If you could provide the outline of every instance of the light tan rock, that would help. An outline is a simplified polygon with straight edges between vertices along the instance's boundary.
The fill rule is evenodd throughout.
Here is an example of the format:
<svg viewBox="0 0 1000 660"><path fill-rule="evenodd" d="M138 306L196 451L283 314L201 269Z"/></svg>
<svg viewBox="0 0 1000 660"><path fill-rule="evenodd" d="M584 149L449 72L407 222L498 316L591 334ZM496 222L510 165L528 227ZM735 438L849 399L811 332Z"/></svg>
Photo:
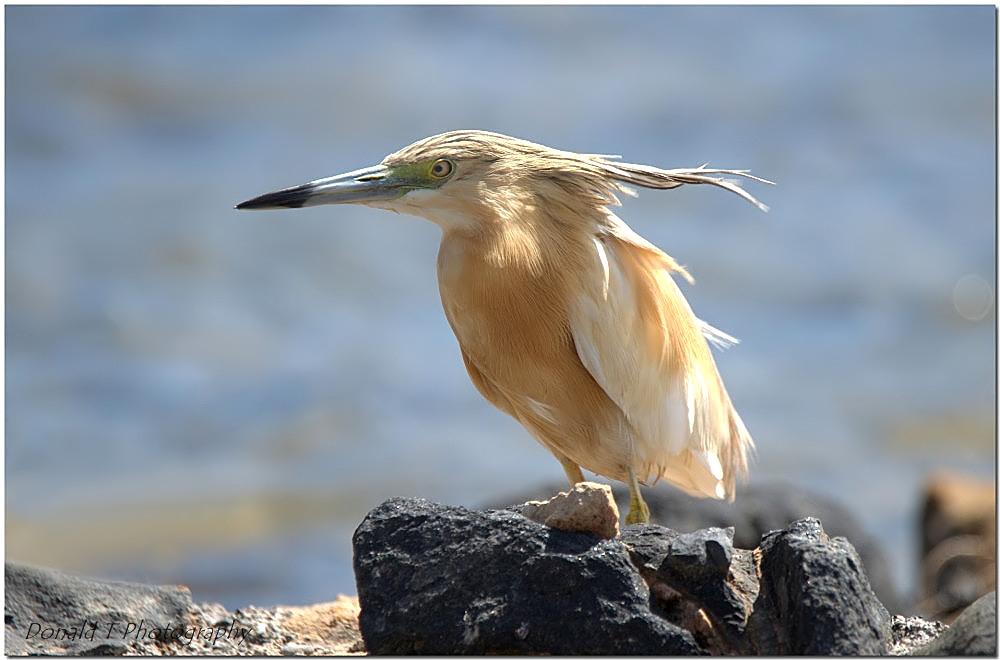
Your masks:
<svg viewBox="0 0 1000 660"><path fill-rule="evenodd" d="M276 610L277 618L281 621L283 630L291 635L298 646L293 647L294 652L289 653L282 649L282 654L301 655L305 654L330 655L351 655L363 653L363 643L361 639L358 621L360 609L357 597L340 594L335 601L306 606L279 606ZM313 652L302 651L307 646L313 648Z"/></svg>
<svg viewBox="0 0 1000 660"><path fill-rule="evenodd" d="M592 533L602 538L609 539L619 535L619 512L609 485L590 482L580 482L567 492L562 492L547 501L529 501L524 504L521 511L524 516L532 520L563 531Z"/></svg>

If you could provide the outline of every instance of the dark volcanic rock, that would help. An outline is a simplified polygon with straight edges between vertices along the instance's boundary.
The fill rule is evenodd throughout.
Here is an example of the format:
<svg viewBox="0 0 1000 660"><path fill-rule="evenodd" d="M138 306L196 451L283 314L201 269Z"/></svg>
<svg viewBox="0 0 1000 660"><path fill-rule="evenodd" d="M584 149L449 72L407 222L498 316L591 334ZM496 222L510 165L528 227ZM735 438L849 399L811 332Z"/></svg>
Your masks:
<svg viewBox="0 0 1000 660"><path fill-rule="evenodd" d="M360 626L369 654L535 653L556 654L700 654L692 635L650 611L650 593L621 542L552 529L510 511L475 511L411 499L391 499L370 512L354 534L354 564L361 607Z"/></svg>
<svg viewBox="0 0 1000 660"><path fill-rule="evenodd" d="M914 655L937 656L997 656L997 646L996 592L991 592L981 597L961 613L947 630L930 643L915 651Z"/></svg>
<svg viewBox="0 0 1000 660"><path fill-rule="evenodd" d="M748 630L759 653L766 654L829 655L884 655L892 638L889 614L872 591L857 553L846 539L828 537L817 519L807 518L794 523L786 529L765 535L757 552L759 557L760 592L748 625Z"/></svg>
<svg viewBox="0 0 1000 660"><path fill-rule="evenodd" d="M185 626L192 604L190 592L184 587L163 587L117 582L96 581L70 576L54 570L7 563L5 567L5 638L7 655L64 653L74 655L120 655L143 643L156 643L158 632Z"/></svg>
<svg viewBox="0 0 1000 660"><path fill-rule="evenodd" d="M276 656L293 654L342 655L364 651L357 625L357 600L343 595L335 601L306 607L243 608L231 613L219 604L194 604L186 587L146 585L81 579L50 570L8 563L6 567L5 639L7 655L56 655L99 656L131 655L232 656L239 655Z"/></svg>
<svg viewBox="0 0 1000 660"><path fill-rule="evenodd" d="M910 648L893 640L889 614L873 593L856 550L846 539L828 537L817 519L808 518L766 535L756 551L733 548L733 529L710 528L684 533L653 525L629 526L618 539L602 540L593 535L560 531L531 521L512 510L475 511L418 500L391 499L371 512L354 534L355 570L361 608L360 629L370 653L593 654L881 655L893 648Z"/></svg>
<svg viewBox="0 0 1000 660"><path fill-rule="evenodd" d="M877 543L845 508L827 499L791 486L776 484L751 484L740 492L735 502L693 498L672 487L643 488L643 494L651 510L651 522L683 532L690 532L707 527L734 528L733 545L737 548L752 549L758 546L763 536L773 530L783 529L793 522L809 516L823 520L824 527L829 534L850 539L864 563L866 573L875 592L890 611L896 612L902 609L893 582L889 565ZM531 499L544 499L566 488L564 481L537 487L488 504L485 508L502 508ZM627 488L613 483L612 489L621 512L627 511L629 498Z"/></svg>
<svg viewBox="0 0 1000 660"><path fill-rule="evenodd" d="M685 534L654 525L639 525L624 529L621 540L630 551L633 561L649 584L658 613L678 625L693 632L700 645L713 654L749 654L755 652L744 632L757 592L757 580L750 551L734 549L732 543L733 529L711 528Z"/></svg>

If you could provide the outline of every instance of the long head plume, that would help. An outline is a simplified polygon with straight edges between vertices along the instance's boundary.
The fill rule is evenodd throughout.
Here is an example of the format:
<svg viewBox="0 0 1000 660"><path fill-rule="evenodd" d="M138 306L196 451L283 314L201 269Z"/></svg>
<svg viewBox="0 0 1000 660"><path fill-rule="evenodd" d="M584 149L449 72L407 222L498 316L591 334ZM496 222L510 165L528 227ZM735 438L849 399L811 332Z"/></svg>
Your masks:
<svg viewBox="0 0 1000 660"><path fill-rule="evenodd" d="M758 200L741 186L738 181L723 177L728 176L740 177L769 185L775 185L771 181L752 175L749 170L737 170L708 168L707 163L695 168L683 168L666 170L646 165L612 162L600 160L608 174L618 182L654 189L671 189L686 184L704 184L716 186L734 193L763 211L768 211L769 207Z"/></svg>

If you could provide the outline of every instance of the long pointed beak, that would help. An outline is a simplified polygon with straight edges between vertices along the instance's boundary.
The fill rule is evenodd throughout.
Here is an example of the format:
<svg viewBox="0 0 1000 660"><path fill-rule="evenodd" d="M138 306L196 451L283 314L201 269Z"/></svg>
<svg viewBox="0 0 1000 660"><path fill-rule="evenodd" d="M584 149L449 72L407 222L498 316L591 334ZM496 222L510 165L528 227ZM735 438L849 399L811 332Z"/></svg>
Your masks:
<svg viewBox="0 0 1000 660"><path fill-rule="evenodd" d="M327 178L315 180L308 183L264 194L236 205L236 209L261 210L283 208L297 208L329 204L366 203L396 199L414 186L393 177L391 169L381 164L370 167Z"/></svg>

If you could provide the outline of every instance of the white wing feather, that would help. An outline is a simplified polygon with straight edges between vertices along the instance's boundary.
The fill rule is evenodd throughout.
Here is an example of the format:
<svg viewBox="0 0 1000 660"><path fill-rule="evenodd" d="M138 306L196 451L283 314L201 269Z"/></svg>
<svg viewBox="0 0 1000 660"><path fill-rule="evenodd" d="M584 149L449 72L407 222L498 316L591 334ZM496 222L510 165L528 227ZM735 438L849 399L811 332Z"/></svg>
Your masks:
<svg viewBox="0 0 1000 660"><path fill-rule="evenodd" d="M583 290L571 309L571 330L579 358L595 380L622 411L631 429L633 468L641 480L665 478L695 496L721 498L732 496L733 473L745 470L746 452L753 444L730 404L707 347L697 351L703 361L687 359L681 368L666 336L672 327L681 330L677 323L690 323L698 342L735 343L735 339L696 318L670 276L672 260L642 239L642 243L628 241L627 235L638 236L615 217L616 225L610 233L595 236L595 257L601 277ZM662 272L654 274L655 281L683 318L662 318L662 307L644 308L640 291L621 251L637 249L663 258Z"/></svg>

